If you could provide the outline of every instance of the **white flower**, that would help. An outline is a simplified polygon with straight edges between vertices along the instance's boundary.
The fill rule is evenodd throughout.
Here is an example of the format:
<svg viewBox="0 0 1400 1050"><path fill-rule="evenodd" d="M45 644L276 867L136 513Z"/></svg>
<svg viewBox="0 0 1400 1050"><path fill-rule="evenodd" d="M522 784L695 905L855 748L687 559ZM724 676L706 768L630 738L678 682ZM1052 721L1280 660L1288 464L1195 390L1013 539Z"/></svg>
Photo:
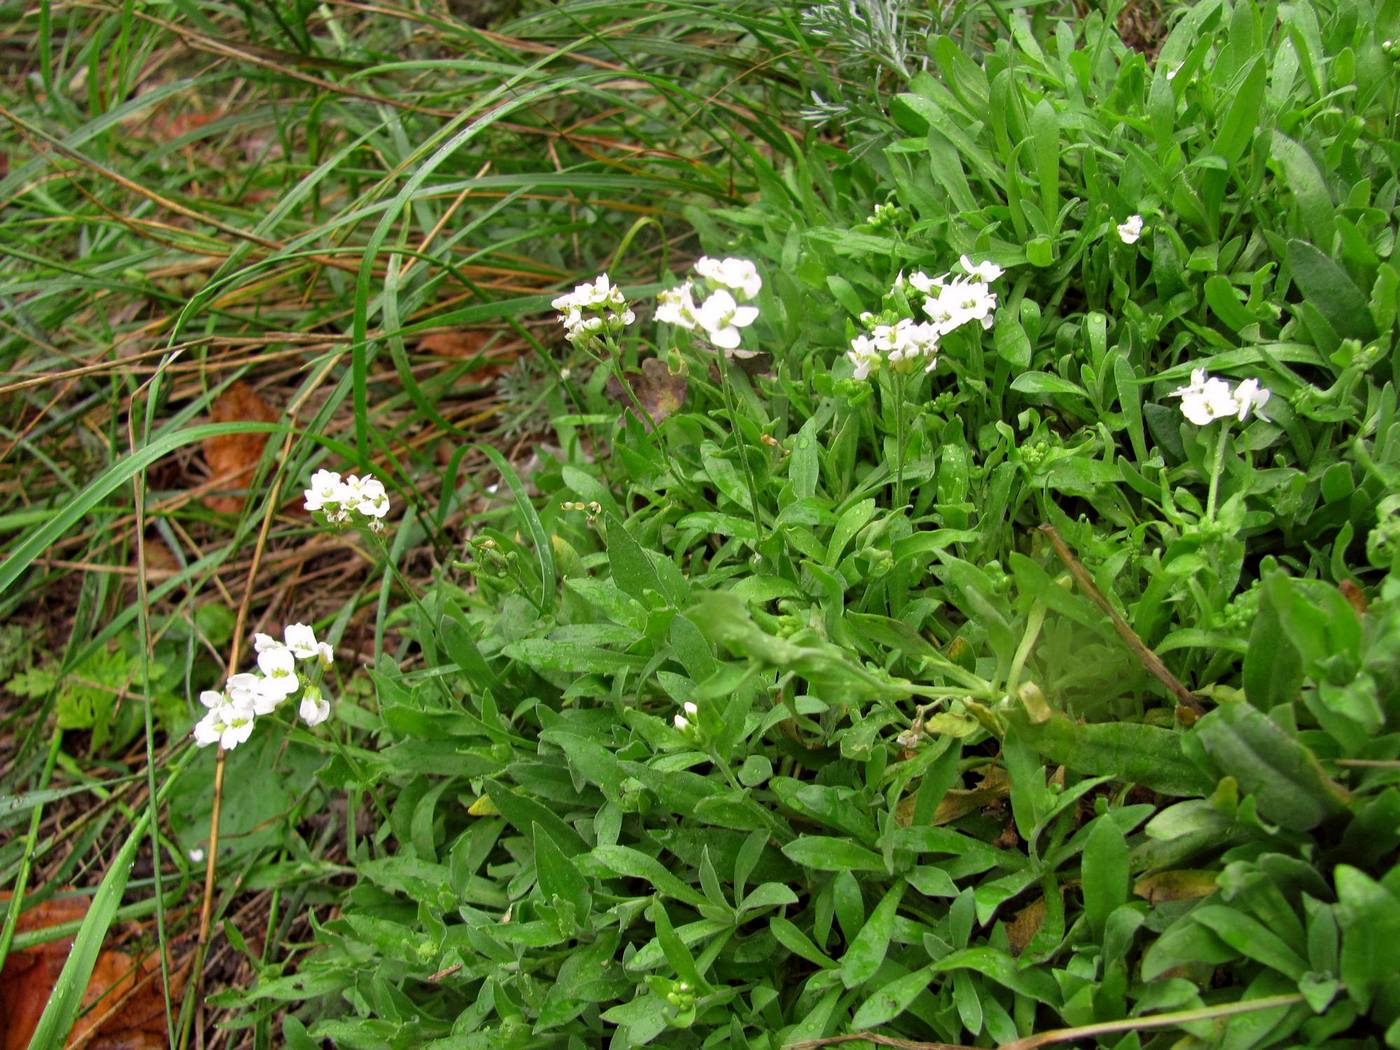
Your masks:
<svg viewBox="0 0 1400 1050"><path fill-rule="evenodd" d="M361 480L354 509L368 518L381 519L387 514L390 506L385 486L377 479L368 476Z"/></svg>
<svg viewBox="0 0 1400 1050"><path fill-rule="evenodd" d="M1192 370L1190 384L1172 391L1170 396L1182 397L1181 409L1186 418L1195 425L1204 426L1216 420L1232 417L1244 421L1252 409L1264 419L1261 409L1270 397L1270 391L1261 387L1257 379L1245 379L1233 391L1226 380L1208 375L1205 368Z"/></svg>
<svg viewBox="0 0 1400 1050"><path fill-rule="evenodd" d="M224 694L220 692L211 690L205 690L200 693L199 699L202 705L208 709L212 709L220 705L229 702Z"/></svg>
<svg viewBox="0 0 1400 1050"><path fill-rule="evenodd" d="M873 339L869 336L862 335L854 338L847 356L854 367L854 378L858 380L867 379L872 370L877 370L882 360L881 353L876 347Z"/></svg>
<svg viewBox="0 0 1400 1050"><path fill-rule="evenodd" d="M206 854L204 849L196 847L189 850L187 855L191 862L197 864L204 861Z"/></svg>
<svg viewBox="0 0 1400 1050"><path fill-rule="evenodd" d="M1238 406L1238 418L1241 422L1245 421L1251 409L1262 419L1269 420L1262 411L1264 406L1269 400L1271 393L1267 388L1262 387L1257 379L1249 378L1240 382L1236 388L1234 396Z"/></svg>
<svg viewBox="0 0 1400 1050"><path fill-rule="evenodd" d="M261 653L268 650L282 647L283 643L271 636L267 634L259 632L254 634L254 649L255 653Z"/></svg>
<svg viewBox="0 0 1400 1050"><path fill-rule="evenodd" d="M285 696L267 688L267 679L262 675L249 672L233 674L226 683L225 688L229 703L254 715L270 714Z"/></svg>
<svg viewBox="0 0 1400 1050"><path fill-rule="evenodd" d="M210 709L194 728L193 733L197 746L202 747L217 744L226 750L230 750L248 739L253 729L254 717L252 713L234 703L224 703Z"/></svg>
<svg viewBox="0 0 1400 1050"><path fill-rule="evenodd" d="M720 260L702 256L695 264L694 268L697 274L714 284L741 294L745 300L752 300L762 288L762 280L754 263L750 260L739 258L727 258Z"/></svg>
<svg viewBox="0 0 1400 1050"><path fill-rule="evenodd" d="M1144 221L1142 215L1134 214L1116 227L1118 236L1123 243L1131 245L1139 239L1144 229Z"/></svg>
<svg viewBox="0 0 1400 1050"><path fill-rule="evenodd" d="M612 285L607 273L599 274L592 282L587 282L576 286L573 292L562 295L552 301L552 306L564 314L575 310L594 309L611 305L622 306L626 304L620 289Z"/></svg>
<svg viewBox="0 0 1400 1050"><path fill-rule="evenodd" d="M698 706L693 702L686 701L683 705L683 710L685 714L691 717L698 717Z"/></svg>
<svg viewBox="0 0 1400 1050"><path fill-rule="evenodd" d="M739 305L728 291L721 289L714 292L695 311L696 321L705 331L710 342L719 347L727 349L738 348L741 337L740 329L751 325L760 313L756 307Z"/></svg>
<svg viewBox="0 0 1400 1050"><path fill-rule="evenodd" d="M933 278L921 271L916 271L904 279L911 286L924 295L934 295L943 288L949 275L945 273ZM901 282L897 279L896 286Z"/></svg>
<svg viewBox="0 0 1400 1050"><path fill-rule="evenodd" d="M345 490L340 474L332 471L319 470L312 475L309 488L304 491L306 510L310 512L324 509L329 506L336 506L343 500Z"/></svg>
<svg viewBox="0 0 1400 1050"><path fill-rule="evenodd" d="M935 324L915 322L905 317L893 325L876 325L869 335L861 335L853 339L847 356L854 366L854 379L863 380L885 361L897 371L906 372L921 361L928 361L925 371L931 371L936 364L940 330Z"/></svg>
<svg viewBox="0 0 1400 1050"><path fill-rule="evenodd" d="M305 690L299 708L300 717L310 726L319 725L328 719L330 712L330 702L324 698L319 688L313 684L309 684Z"/></svg>
<svg viewBox="0 0 1400 1050"><path fill-rule="evenodd" d="M307 511L320 511L328 523L335 525L363 524L374 528L388 514L390 503L383 483L369 475L362 477L352 474L342 479L338 473L322 470L313 475L311 487L305 491ZM256 635L255 647L278 643L268 636Z"/></svg>
<svg viewBox="0 0 1400 1050"><path fill-rule="evenodd" d="M597 276L594 281L578 285L573 292L562 295L552 301L552 305L559 311L566 339L577 346L586 347L596 343L604 332L617 333L635 320L635 315L628 307L620 288L612 285L606 272Z"/></svg>
<svg viewBox="0 0 1400 1050"><path fill-rule="evenodd" d="M264 673L262 692L269 702L279 703L288 697L298 689L300 681L295 671L294 658L290 650L282 649L260 654L258 660L259 667Z"/></svg>
<svg viewBox="0 0 1400 1050"><path fill-rule="evenodd" d="M687 281L680 285L663 291L658 294L655 315L657 321L675 325L691 331L696 327L695 304L692 297L693 285L691 281Z"/></svg>
<svg viewBox="0 0 1400 1050"><path fill-rule="evenodd" d="M959 264L964 271L970 276L975 277L984 282L989 283L1000 278L1004 272L1003 268L988 260L977 263L973 263L970 257L964 254L960 257Z"/></svg>
<svg viewBox="0 0 1400 1050"><path fill-rule="evenodd" d="M955 279L939 287L937 296L926 299L923 308L938 328L940 334L946 334L971 321L978 321L985 330L993 325L993 315L997 302L996 294L990 291L983 281L975 279Z"/></svg>
<svg viewBox="0 0 1400 1050"><path fill-rule="evenodd" d="M673 722L676 729L683 732L689 729L690 723L683 715L678 714L674 716Z"/></svg>

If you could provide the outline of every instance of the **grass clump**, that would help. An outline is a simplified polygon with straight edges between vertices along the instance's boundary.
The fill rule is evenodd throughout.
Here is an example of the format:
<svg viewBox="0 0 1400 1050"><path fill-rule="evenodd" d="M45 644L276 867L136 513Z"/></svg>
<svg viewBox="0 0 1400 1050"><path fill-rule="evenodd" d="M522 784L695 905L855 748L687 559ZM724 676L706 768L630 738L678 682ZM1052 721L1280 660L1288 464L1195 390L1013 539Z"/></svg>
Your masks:
<svg viewBox="0 0 1400 1050"><path fill-rule="evenodd" d="M155 322L165 356L146 384L113 370L110 471L54 470L47 521L29 522L0 574L11 590L85 514L109 525L87 537L86 560L112 559L117 492L164 454L207 435L271 433L235 522L186 501L136 518L201 557L150 589L155 610L237 609L183 634L107 584L83 599L61 672L139 622L147 654L181 637L192 690L239 669L252 625L302 619L361 665L327 682L332 718L317 729L261 727L224 757L218 909L268 893L257 939L226 925L249 978L214 994L232 1034L295 1047L808 1046L856 1032L930 1044L1038 1046L1082 1036L1106 1045L1357 1046L1399 1043L1395 808L1400 442L1395 399L1395 4L1258 5L1209 1L1172 8L1154 60L1122 43L1112 18L974 8L882 25L876 4L834 13L571 3L483 32L440 17L332 12L314 39L340 48L334 69L271 83L313 92L327 115L278 123L287 189L275 207L205 214L175 232L180 258L212 258L208 281ZM125 831L179 871L207 838L215 757L175 749L174 769ZM274 365L241 354L250 333L290 346L291 419L191 427L222 387L175 399L168 385ZM328 533L298 516L295 498L317 468L376 473L396 506L383 533ZM358 570L338 591L240 589L295 544ZM80 164L61 184L90 224L107 226L101 195L134 192ZM128 283L170 258L123 231L102 265ZM87 286L36 255L50 282L24 299L31 318ZM122 159L172 200L191 192L184 173ZM43 196L18 169L5 184L40 227ZM392 32L471 58L395 55ZM46 858L33 834L3 856L14 872ZM33 725L60 694L30 674ZM852 142L810 129L839 110ZM100 118L65 132L97 151ZM106 878L99 899L149 891Z"/></svg>

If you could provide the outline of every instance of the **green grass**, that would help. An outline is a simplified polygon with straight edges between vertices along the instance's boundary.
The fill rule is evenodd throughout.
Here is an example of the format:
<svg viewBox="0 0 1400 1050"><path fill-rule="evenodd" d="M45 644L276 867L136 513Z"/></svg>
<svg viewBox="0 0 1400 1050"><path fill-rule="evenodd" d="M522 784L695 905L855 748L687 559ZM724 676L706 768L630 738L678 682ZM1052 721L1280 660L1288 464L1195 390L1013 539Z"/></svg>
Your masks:
<svg viewBox="0 0 1400 1050"><path fill-rule="evenodd" d="M98 947L116 922L139 921L174 973L194 958L210 997L166 996L172 1043L217 1030L236 1046L781 1046L866 1030L899 1039L993 1046L1080 1025L1103 1046L1367 1046L1398 1041L1395 717L1400 433L1394 388L1396 311L1396 3L1173 5L1152 61L1118 39L1135 12L969 4L870 22L847 9L586 2L523 6L480 30L436 4L0 8L24 69L4 81L0 509L6 682L0 883L39 901L71 885L95 896L37 1045L58 1045ZM260 725L222 768L211 952L195 952L216 762L187 744L198 692L249 666L251 632L310 622L337 647L330 723ZM1003 265L994 324L945 335L934 370L855 381L845 355L866 311L906 317L919 303L897 275L950 270L964 253ZM651 316L647 301L702 252L754 259L764 279L752 361L730 364ZM386 537L329 533L300 512L300 491L317 468L375 473L396 505ZM599 360L562 342L550 299L605 269L636 304L640 320ZM1193 427L1172 395L1197 368L1270 388L1266 419ZM202 441L269 435L239 513L213 511ZM208 422L237 380L258 388L274 422ZM643 427L625 384L667 413ZM1147 231L1131 246L1114 229L1136 212Z"/></svg>

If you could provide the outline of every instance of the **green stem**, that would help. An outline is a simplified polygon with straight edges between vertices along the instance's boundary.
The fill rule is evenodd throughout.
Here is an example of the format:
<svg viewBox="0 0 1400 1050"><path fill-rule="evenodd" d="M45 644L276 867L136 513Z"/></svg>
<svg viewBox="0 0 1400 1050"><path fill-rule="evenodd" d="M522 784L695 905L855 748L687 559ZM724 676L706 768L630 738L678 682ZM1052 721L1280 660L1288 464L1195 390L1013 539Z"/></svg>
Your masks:
<svg viewBox="0 0 1400 1050"><path fill-rule="evenodd" d="M901 373L895 375L896 415L897 429L895 509L902 509L906 503L904 485L907 436L906 405L906 389L907 377Z"/></svg>
<svg viewBox="0 0 1400 1050"><path fill-rule="evenodd" d="M761 542L764 538L759 509L756 488L756 483L748 457L740 424L730 379L728 358L724 350L718 350L718 356L722 390L743 467L750 500L750 508L755 528L755 548L762 557Z"/></svg>
<svg viewBox="0 0 1400 1050"><path fill-rule="evenodd" d="M1219 482L1223 466L1224 455L1229 433L1229 426L1226 422L1220 429L1209 485L1207 504L1205 515L1207 522L1214 523Z"/></svg>

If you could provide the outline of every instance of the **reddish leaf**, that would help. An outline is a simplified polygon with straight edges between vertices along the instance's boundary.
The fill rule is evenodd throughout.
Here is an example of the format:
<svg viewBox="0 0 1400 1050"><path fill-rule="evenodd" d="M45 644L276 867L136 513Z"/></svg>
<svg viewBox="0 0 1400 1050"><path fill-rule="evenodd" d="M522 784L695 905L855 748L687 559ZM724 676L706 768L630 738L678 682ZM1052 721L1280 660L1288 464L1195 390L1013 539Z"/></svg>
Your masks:
<svg viewBox="0 0 1400 1050"><path fill-rule="evenodd" d="M205 505L219 513L238 513L244 504L246 492L269 435L265 433L223 435L207 439L203 444L203 451L217 489L238 491L240 495L220 494L204 497ZM278 415L249 384L237 381L226 389L211 408L211 421L215 423L254 421L273 422Z"/></svg>

